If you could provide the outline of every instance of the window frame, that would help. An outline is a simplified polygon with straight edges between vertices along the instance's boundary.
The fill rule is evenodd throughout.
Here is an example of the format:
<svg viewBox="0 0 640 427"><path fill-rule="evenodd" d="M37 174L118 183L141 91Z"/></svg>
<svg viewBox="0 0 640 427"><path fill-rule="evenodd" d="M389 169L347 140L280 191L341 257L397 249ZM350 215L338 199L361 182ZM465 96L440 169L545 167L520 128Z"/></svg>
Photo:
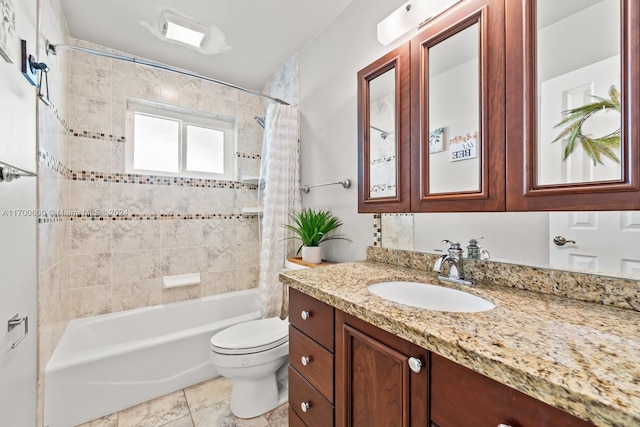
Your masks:
<svg viewBox="0 0 640 427"><path fill-rule="evenodd" d="M235 181L235 147L236 125L235 120L196 110L142 99L128 98L126 102L126 130L125 169L126 173L150 175L221 180ZM135 114L170 120L179 122L178 138L179 150L178 158L179 172L175 172L147 169L138 169L134 168L135 130ZM189 125L224 132L224 148L223 173L192 171L187 169L187 152L188 148L187 129Z"/></svg>

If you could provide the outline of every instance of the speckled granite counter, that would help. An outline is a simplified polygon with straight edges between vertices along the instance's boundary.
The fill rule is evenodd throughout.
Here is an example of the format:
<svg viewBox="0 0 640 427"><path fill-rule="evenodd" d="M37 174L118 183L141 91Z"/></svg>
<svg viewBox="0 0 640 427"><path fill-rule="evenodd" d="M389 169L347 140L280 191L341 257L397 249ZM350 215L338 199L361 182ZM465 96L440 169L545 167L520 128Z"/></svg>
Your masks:
<svg viewBox="0 0 640 427"><path fill-rule="evenodd" d="M383 329L547 403L601 426L640 426L640 312L485 283L470 288L439 282L433 272L367 261L311 269L286 272L280 276L282 282L290 286ZM496 308L482 313L447 313L414 308L384 300L367 291L366 286L371 283L396 280L437 283L443 286L460 289L477 295L496 303Z"/></svg>

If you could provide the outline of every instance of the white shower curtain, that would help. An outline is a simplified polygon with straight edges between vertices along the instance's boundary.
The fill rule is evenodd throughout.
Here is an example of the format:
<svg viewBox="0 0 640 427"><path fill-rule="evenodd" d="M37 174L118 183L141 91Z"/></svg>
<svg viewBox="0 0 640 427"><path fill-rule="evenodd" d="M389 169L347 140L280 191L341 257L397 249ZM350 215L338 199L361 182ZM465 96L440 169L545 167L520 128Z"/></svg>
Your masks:
<svg viewBox="0 0 640 427"><path fill-rule="evenodd" d="M283 225L289 222L289 213L301 210L299 142L299 114L297 109L285 105L271 104L268 108L265 120L265 129L263 141L260 180L263 190L263 207L259 290L263 305L263 314L267 317L279 316L281 312L283 288L277 277L283 268L287 253L288 241L283 239L288 235Z"/></svg>

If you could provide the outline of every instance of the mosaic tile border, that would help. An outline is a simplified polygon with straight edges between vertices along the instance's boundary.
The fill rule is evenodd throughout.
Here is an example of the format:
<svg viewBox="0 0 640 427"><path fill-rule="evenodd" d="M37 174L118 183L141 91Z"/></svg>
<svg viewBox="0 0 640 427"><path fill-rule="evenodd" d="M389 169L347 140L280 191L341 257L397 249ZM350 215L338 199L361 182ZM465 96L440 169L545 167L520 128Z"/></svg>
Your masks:
<svg viewBox="0 0 640 427"><path fill-rule="evenodd" d="M236 152L235 154L237 158L241 158L252 159L257 160L262 158L261 154L251 153Z"/></svg>
<svg viewBox="0 0 640 427"><path fill-rule="evenodd" d="M126 143L126 137L122 136L115 136L111 134L107 134L99 132L81 131L75 131L72 129L66 129L67 133L72 136L77 137L99 140L115 142L120 143Z"/></svg>
<svg viewBox="0 0 640 427"><path fill-rule="evenodd" d="M40 165L48 168L52 170L58 174L68 179L70 179L72 173L70 169L61 162L54 158L53 155L42 149L38 149L38 157L40 160Z"/></svg>
<svg viewBox="0 0 640 427"><path fill-rule="evenodd" d="M195 178L154 175L116 173L109 173L89 171L70 171L70 180L75 181L87 181L111 183L123 183L147 185L210 188L238 189L255 190L259 189L257 184L251 184L238 181L230 181Z"/></svg>
<svg viewBox="0 0 640 427"><path fill-rule="evenodd" d="M161 221L184 220L211 220L220 219L224 220L257 219L259 215L251 215L227 213L213 214L137 214L121 214L116 210L108 210L107 212L97 211L80 212L76 211L64 211L51 214L39 215L38 220L39 224L53 223L67 221L103 221L107 222L114 221Z"/></svg>
<svg viewBox="0 0 640 427"><path fill-rule="evenodd" d="M374 229L373 238L373 246L375 247L379 247L381 246L382 236L382 226L381 221L382 215L380 214L373 214L373 225Z"/></svg>

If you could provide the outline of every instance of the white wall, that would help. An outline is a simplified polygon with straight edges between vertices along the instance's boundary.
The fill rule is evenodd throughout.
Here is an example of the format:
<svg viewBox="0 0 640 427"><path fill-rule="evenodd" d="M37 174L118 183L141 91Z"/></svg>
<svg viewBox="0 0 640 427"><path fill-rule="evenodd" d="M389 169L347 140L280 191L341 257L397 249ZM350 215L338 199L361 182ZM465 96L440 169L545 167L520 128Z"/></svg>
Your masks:
<svg viewBox="0 0 640 427"><path fill-rule="evenodd" d="M2 425L36 426L36 333L31 333L16 349L11 349L11 345L20 338L24 330L23 324L8 333L6 321L18 312L21 317L27 316L33 332L37 325L36 300L36 222L35 216L22 213L36 210L36 180L32 178L22 178L16 181L0 183L0 317L2 323L0 331L0 416ZM36 170L36 101L34 88L27 83L20 71L20 38L29 41L31 53L36 50L37 0L13 0L15 10L15 35L9 39L7 49L14 63L10 64L0 57L0 160L31 171Z"/></svg>
<svg viewBox="0 0 640 427"><path fill-rule="evenodd" d="M382 46L376 39L376 24L405 2L401 0L355 0L329 27L300 51L301 169L301 184L316 184L339 181L348 177L353 184L348 190L339 185L311 189L307 195L303 194L303 205L307 207L329 209L344 221L343 231L354 243L341 241L329 242L324 246L324 258L337 261L347 261L365 259L367 247L372 245L374 229L373 215L357 213L357 73L361 69L404 41L408 40L409 36L387 47Z"/></svg>

